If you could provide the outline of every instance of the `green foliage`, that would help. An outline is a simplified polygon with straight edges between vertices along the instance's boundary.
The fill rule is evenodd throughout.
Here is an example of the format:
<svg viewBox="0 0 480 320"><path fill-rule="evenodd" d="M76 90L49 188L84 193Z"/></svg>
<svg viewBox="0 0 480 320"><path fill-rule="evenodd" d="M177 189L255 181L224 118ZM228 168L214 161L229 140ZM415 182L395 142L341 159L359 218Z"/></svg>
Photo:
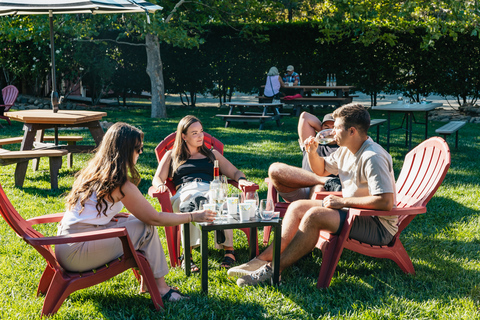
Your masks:
<svg viewBox="0 0 480 320"><path fill-rule="evenodd" d="M131 272L126 272L94 287L80 290L69 296L53 319L193 319L286 319L463 319L467 320L480 318L480 259L478 253L480 242L480 166L478 158L480 143L478 124L467 124L460 133L459 150L453 149L454 137L448 137L451 148L452 164L442 185L427 206L427 213L416 217L403 233L401 239L414 264L416 275L405 275L393 261L382 259L375 259L344 250L330 288L326 290L315 289L322 256L317 249L282 273L282 285L278 287L264 286L249 288L238 288L235 283L236 279L218 268L224 253L214 249L213 236L209 237L209 295L202 295L199 274L187 278L180 268L171 269L166 278L168 284L179 286L181 290L191 296L190 300L177 303L167 303L164 312L155 312L148 295L137 295L138 284ZM150 119L148 109L109 111L106 120L113 122L125 121L145 131L144 152L140 157L138 166L142 179L140 190L158 210L160 205L146 194L157 166L154 149L161 139L174 130L179 120L186 114L196 115L202 120L205 130L220 139L225 145L225 156L252 180L260 185L260 198L266 198L267 187L264 182L269 165L275 161L301 166L301 154L298 146L296 128L298 117L283 117L281 129L269 121L261 132L256 124L235 124L224 129L224 122L214 114L227 112L218 108L184 108L174 107L169 109L170 119ZM45 266L45 261L37 252L18 238L2 219L0 229L0 319L38 319L44 298L35 296L38 283ZM73 170L64 166L60 171L58 192L49 190L48 160L43 159L37 172L28 170L24 188L14 188L14 165L0 168L0 182L13 205L24 218L64 211L63 194L70 190L76 173L91 158L91 154L75 154ZM404 135L397 131L392 133L391 148L395 173L398 177L406 152ZM233 233L237 260L242 263L248 260L248 248L246 238L240 230ZM18 136L23 133L21 123L14 122L0 131L0 138ZM73 129L69 134L85 136L81 144L93 144L93 139L87 131ZM423 127L413 127L413 144L421 143L424 135ZM56 235L56 229L53 224L38 228L44 235ZM442 124L434 122L428 128L431 137ZM392 115L392 126L398 126L402 120L400 116ZM165 252L167 248L163 230L158 228ZM385 113L371 111L372 118L383 118ZM198 263L200 256L199 251L193 250L193 260ZM385 128L381 128L381 143L385 144ZM322 110L316 114L320 117L331 110ZM260 229L259 240L264 235Z"/></svg>

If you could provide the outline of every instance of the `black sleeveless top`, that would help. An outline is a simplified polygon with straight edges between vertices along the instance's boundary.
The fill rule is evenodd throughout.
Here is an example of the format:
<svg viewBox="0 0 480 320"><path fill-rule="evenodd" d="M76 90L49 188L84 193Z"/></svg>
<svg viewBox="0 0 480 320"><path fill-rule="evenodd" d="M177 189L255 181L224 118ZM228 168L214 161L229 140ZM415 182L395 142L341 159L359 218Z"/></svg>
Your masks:
<svg viewBox="0 0 480 320"><path fill-rule="evenodd" d="M205 182L211 182L213 179L213 171L214 165L209 158L204 158L202 159L188 159L187 161L177 168L176 172L173 173L172 181L176 187L185 183L193 181L198 178Z"/></svg>

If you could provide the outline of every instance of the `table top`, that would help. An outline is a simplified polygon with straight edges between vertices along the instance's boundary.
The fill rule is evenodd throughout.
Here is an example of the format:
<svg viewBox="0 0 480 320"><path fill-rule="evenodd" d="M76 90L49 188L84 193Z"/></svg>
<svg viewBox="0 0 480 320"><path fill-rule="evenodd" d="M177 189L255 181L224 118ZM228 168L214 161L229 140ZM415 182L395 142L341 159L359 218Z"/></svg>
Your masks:
<svg viewBox="0 0 480 320"><path fill-rule="evenodd" d="M10 112L6 112L5 115L11 119L25 123L46 124L76 124L101 120L104 116L108 116L106 112L91 111L83 110L59 110L56 114L51 110L33 109L31 110L27 110Z"/></svg>
<svg viewBox="0 0 480 320"><path fill-rule="evenodd" d="M430 111L438 107L444 106L443 105L442 103L415 103L411 104L397 103L399 102L385 105L378 106L374 106L371 108L372 110L391 111L405 112L414 111Z"/></svg>
<svg viewBox="0 0 480 320"><path fill-rule="evenodd" d="M248 221L244 221L240 220L239 214L231 216L226 214L223 219L217 219L213 222L209 223L205 222L199 223L194 223L201 229L208 230L206 231L212 230L229 229L250 228L264 226L272 226L277 225L281 223L282 219L276 218L269 220L264 220L257 217Z"/></svg>
<svg viewBox="0 0 480 320"><path fill-rule="evenodd" d="M246 102L226 102L225 105L230 106L253 106L257 107L270 106L281 106L284 104L280 103L264 103Z"/></svg>

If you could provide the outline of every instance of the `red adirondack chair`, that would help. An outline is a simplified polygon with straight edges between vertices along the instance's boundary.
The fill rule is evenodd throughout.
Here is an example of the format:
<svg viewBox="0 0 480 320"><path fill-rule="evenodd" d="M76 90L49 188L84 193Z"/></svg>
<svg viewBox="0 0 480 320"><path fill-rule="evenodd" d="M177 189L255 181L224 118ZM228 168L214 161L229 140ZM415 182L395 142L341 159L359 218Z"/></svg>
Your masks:
<svg viewBox="0 0 480 320"><path fill-rule="evenodd" d="M8 117L4 115L4 112L7 112L14 104L17 98L18 94L18 90L15 86L11 85L8 86L2 89L2 93L4 104L0 106L0 118L3 119L7 120L7 121L11 126L11 122Z"/></svg>
<svg viewBox="0 0 480 320"><path fill-rule="evenodd" d="M415 216L426 212L426 205L433 196L445 177L451 163L450 151L446 142L441 137L433 137L421 143L407 154L401 171L396 183L397 194L396 199L396 207L390 211L382 211L350 208L346 220L340 234L336 236L326 232L320 232L319 240L316 246L323 251L322 261L317 284L317 288L325 288L329 286L339 260L344 248L372 257L392 259L405 273L414 274L415 270L407 252L400 241L400 234L405 229ZM348 237L352 224L357 216L383 216L399 215L398 230L391 242L385 246L377 246L359 242ZM323 198L327 193L319 193L318 198Z"/></svg>
<svg viewBox="0 0 480 320"><path fill-rule="evenodd" d="M168 250L170 258L170 263L172 267L180 265L180 226L170 226L165 228ZM150 196L157 198L161 206L163 212L173 212L172 205L170 199L170 194L175 195L176 191L175 187L170 178L166 180L166 185L171 192L158 192L156 187L150 187L148 192ZM156 156L159 163L167 151L172 149L175 141L176 133L175 131L166 137L155 149ZM217 139L204 131L204 142L207 147L211 149L215 149L223 154L224 145ZM241 191L246 192L255 191L259 189L259 185L255 185L246 188ZM246 235L250 245L251 245L250 238L250 229L248 228L241 229ZM228 180L229 184L233 185L234 187L238 188L237 182L232 180ZM258 256L259 250L257 241L256 246L256 251Z"/></svg>
<svg viewBox="0 0 480 320"><path fill-rule="evenodd" d="M46 215L26 220L21 217L8 199L0 184L0 214L15 232L27 243L35 248L45 259L47 263L38 286L37 295L46 294L41 314L47 315L56 313L64 301L72 292L101 283L130 268L138 268L142 276L157 310L163 309L163 303L148 261L140 252L135 251L127 232L126 228L115 228L92 232L86 232L62 236L46 237L31 227L37 224L58 222L63 218L63 213ZM117 237L122 241L124 252L123 256L95 270L80 273L67 271L59 264L51 245L90 241ZM138 273L134 270L135 276L139 279Z"/></svg>

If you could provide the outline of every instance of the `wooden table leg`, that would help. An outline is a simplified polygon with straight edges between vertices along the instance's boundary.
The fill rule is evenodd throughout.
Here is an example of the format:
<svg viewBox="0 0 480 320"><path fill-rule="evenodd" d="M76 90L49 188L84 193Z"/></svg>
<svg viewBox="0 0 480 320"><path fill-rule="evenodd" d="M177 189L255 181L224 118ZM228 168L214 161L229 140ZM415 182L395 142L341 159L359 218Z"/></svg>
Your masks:
<svg viewBox="0 0 480 320"><path fill-rule="evenodd" d="M257 234L257 228L250 228L250 260L254 259L255 258L257 253L256 250L258 241Z"/></svg>
<svg viewBox="0 0 480 320"><path fill-rule="evenodd" d="M31 150L33 146L34 141L36 132L36 128L30 124L24 124L23 131L24 129L24 136L21 145L20 150ZM28 160L24 161L16 163L15 174L15 185L18 187L23 187L23 185L27 170L29 161Z"/></svg>
<svg viewBox="0 0 480 320"><path fill-rule="evenodd" d="M390 140L390 132L391 134L390 125L390 111L387 111L387 136L386 151L389 152Z"/></svg>
<svg viewBox="0 0 480 320"><path fill-rule="evenodd" d="M104 132L101 126L99 121L91 121L93 122L86 123L95 142L96 146L99 146L103 138L104 134Z"/></svg>

